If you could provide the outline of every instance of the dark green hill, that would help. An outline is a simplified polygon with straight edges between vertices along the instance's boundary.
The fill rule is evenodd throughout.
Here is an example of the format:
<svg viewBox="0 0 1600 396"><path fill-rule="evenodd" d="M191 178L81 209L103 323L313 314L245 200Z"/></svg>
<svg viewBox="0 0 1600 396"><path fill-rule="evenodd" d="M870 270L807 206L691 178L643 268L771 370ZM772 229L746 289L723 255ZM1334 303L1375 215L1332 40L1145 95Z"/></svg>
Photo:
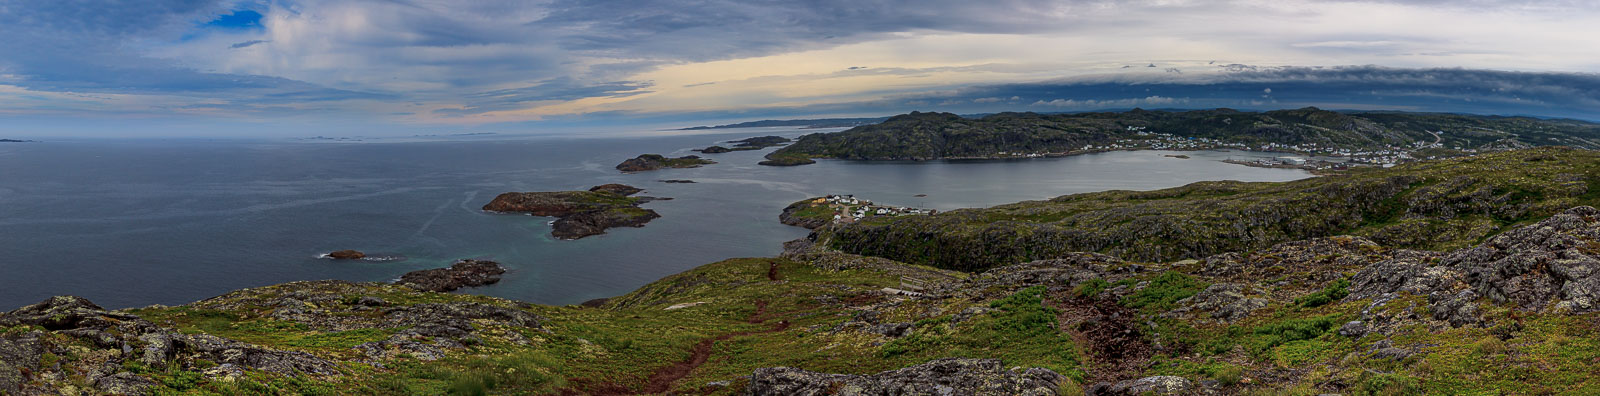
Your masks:
<svg viewBox="0 0 1600 396"><path fill-rule="evenodd" d="M913 113L896 116L878 124L862 126L840 132L805 135L793 144L770 154L768 158L830 158L860 160L918 160L1061 155L1119 149L1152 148L1159 149L1260 148L1269 144L1273 150L1323 154L1347 154L1358 152L1405 153L1419 158L1548 145L1565 145L1591 149L1600 148L1600 125L1581 121L1430 113L1342 112L1307 108L1261 112L1246 112L1228 109L1201 110L1180 112L1135 110L1125 112L1060 114L1003 113L968 119L951 113Z"/></svg>

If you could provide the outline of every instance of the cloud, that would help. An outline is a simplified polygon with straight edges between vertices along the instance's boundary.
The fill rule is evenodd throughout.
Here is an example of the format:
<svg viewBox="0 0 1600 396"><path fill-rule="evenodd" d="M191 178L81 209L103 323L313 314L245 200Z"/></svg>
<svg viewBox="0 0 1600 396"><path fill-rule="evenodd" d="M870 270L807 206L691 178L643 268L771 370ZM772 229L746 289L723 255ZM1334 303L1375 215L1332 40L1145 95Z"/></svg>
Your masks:
<svg viewBox="0 0 1600 396"><path fill-rule="evenodd" d="M1463 0L1258 1L1248 0L1009 0L978 2L956 0L660 1L628 0L427 0L152 0L140 2L60 0L6 3L0 9L0 83L5 103L32 103L6 110L99 115L143 112L146 117L185 117L195 111L264 124L298 112L397 123L510 123L541 120L606 123L616 120L672 118L677 115L784 114L791 112L887 112L918 109L988 112L1031 107L1052 110L1162 98L1187 101L1163 106L1280 106L1317 103L1594 117L1593 58L1593 22L1598 12L1589 1ZM1347 63L1390 65L1330 68L1280 66ZM120 100L103 101L63 94L112 95Z"/></svg>
<svg viewBox="0 0 1600 396"><path fill-rule="evenodd" d="M247 41L241 42L230 45L229 48L234 49L244 48L259 44L267 43L271 41L268 40L251 40Z"/></svg>
<svg viewBox="0 0 1600 396"><path fill-rule="evenodd" d="M1175 98L1156 96L1151 96L1143 98L1113 99L1107 100L1093 100L1055 99L1047 102L1042 100L1034 102L1030 106L1047 106L1060 108L1087 109L1121 108L1143 106L1168 106L1184 104L1188 102L1188 98Z"/></svg>

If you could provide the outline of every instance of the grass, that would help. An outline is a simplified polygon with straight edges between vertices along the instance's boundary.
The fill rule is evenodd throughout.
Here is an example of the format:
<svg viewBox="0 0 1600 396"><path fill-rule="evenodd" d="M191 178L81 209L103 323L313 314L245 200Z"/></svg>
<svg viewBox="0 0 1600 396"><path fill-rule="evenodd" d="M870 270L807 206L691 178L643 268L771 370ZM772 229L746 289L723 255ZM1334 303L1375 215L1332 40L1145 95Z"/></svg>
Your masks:
<svg viewBox="0 0 1600 396"><path fill-rule="evenodd" d="M1135 293L1123 298L1120 303L1127 307L1149 311L1164 311L1176 308L1177 301L1193 296L1210 285L1203 281L1182 273L1173 271L1168 271L1160 274L1149 281L1149 285Z"/></svg>

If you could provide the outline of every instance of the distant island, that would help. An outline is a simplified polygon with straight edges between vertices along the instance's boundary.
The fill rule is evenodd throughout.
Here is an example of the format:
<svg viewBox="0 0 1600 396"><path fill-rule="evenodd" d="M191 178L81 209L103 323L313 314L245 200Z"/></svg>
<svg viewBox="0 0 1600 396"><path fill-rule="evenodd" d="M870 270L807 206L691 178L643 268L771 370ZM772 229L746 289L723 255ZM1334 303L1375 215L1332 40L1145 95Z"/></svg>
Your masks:
<svg viewBox="0 0 1600 396"><path fill-rule="evenodd" d="M771 120L765 120L713 126L699 126L677 129L680 130L700 130L746 128L763 127L787 127L820 128L854 127L882 122L890 117L878 117L876 118L841 118L819 119Z"/></svg>
<svg viewBox="0 0 1600 396"><path fill-rule="evenodd" d="M623 172L634 172L649 171L670 168L691 168L709 164L715 164L715 161L707 160L693 155L675 158L671 158L656 154L643 154L634 158L626 160L614 167Z"/></svg>
<svg viewBox="0 0 1600 396"><path fill-rule="evenodd" d="M739 151L758 150L770 147L783 145L791 142L791 139L779 136L762 136L738 140L728 141L723 143L732 143L732 147L727 147L715 145L702 149L693 150L708 154L727 153L725 152Z"/></svg>
<svg viewBox="0 0 1600 396"><path fill-rule="evenodd" d="M977 117L965 117L949 113L910 113L892 117L883 122L833 133L819 133L802 136L795 143L766 155L771 165L796 165L814 158L865 160L918 160L1052 157L1106 151L1147 149L1170 150L1240 149L1344 157L1357 164L1390 165L1408 161L1541 146L1561 145L1592 149L1600 148L1600 124L1574 120L1430 113L1372 112L1339 112L1311 108L1258 112L1223 109L1187 111L1132 111L1064 114L1003 113Z"/></svg>
<svg viewBox="0 0 1600 396"><path fill-rule="evenodd" d="M20 143L33 142L35 141L29 140L28 140L6 139L0 139L0 143Z"/></svg>

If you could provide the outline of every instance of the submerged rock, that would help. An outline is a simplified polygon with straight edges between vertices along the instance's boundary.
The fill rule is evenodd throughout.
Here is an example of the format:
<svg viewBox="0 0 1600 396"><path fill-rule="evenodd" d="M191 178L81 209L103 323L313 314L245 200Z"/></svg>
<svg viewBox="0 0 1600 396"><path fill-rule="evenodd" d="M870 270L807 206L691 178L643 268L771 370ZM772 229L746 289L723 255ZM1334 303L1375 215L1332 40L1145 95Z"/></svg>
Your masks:
<svg viewBox="0 0 1600 396"><path fill-rule="evenodd" d="M869 375L850 375L818 373L790 367L762 368L755 371L745 392L749 395L1021 395L1059 395L1059 385L1067 378L1048 369L1038 368L1005 370L998 359L983 359L947 358L935 360L916 366Z"/></svg>
<svg viewBox="0 0 1600 396"><path fill-rule="evenodd" d="M415 271L404 274L396 283L402 285L425 291L446 292L456 290L463 287L473 287L491 284L498 282L505 270L500 264L492 261L467 259L458 261L449 267Z"/></svg>

